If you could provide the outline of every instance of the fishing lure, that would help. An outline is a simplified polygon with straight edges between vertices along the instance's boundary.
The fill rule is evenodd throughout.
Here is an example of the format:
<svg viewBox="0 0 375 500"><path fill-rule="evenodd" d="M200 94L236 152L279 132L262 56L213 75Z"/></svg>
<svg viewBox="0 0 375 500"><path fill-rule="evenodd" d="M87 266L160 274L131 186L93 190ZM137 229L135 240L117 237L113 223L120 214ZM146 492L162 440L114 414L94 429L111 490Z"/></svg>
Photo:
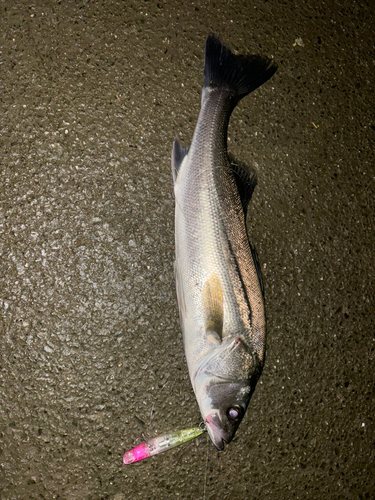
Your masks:
<svg viewBox="0 0 375 500"><path fill-rule="evenodd" d="M123 463L127 465L131 464L166 451L197 437L203 433L203 429L197 427L174 432L166 435L157 437L141 444L126 452L123 457Z"/></svg>

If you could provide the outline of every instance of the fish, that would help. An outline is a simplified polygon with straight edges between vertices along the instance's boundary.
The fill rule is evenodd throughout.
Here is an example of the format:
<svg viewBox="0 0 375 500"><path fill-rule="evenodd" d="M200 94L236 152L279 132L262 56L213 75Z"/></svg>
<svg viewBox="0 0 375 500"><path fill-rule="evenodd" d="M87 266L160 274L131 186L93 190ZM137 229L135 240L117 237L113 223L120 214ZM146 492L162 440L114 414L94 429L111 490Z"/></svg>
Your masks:
<svg viewBox="0 0 375 500"><path fill-rule="evenodd" d="M214 35L209 35L206 42L201 107L190 147L184 147L175 137L171 157L175 204L175 261L174 265L177 299L186 360L193 389L210 438L219 451L231 442L244 416L264 365L266 333L263 284L257 252L248 239L246 221L248 206L257 182L256 173L234 159L227 151L227 132L230 116L239 101L271 78L278 67L271 59L255 55L236 55Z"/></svg>

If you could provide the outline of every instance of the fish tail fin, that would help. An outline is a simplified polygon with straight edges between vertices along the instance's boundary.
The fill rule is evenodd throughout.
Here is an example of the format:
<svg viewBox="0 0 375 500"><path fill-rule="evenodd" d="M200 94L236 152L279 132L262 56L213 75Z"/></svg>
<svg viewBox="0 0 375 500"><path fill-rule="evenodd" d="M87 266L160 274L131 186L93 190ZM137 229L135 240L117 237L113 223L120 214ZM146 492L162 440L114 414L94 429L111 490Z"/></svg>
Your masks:
<svg viewBox="0 0 375 500"><path fill-rule="evenodd" d="M277 69L277 65L269 58L253 55L246 56L233 54L218 38L213 35L209 35L206 42L204 72L204 81L202 102L208 89L221 88L225 88L230 91L237 102L244 97L256 89L271 78Z"/></svg>

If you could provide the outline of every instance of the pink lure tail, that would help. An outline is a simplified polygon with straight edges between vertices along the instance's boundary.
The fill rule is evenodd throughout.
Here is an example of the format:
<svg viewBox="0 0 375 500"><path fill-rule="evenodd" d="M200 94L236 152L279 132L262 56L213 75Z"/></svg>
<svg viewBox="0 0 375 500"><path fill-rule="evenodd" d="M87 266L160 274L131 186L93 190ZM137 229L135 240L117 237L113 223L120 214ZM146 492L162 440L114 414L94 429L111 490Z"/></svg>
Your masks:
<svg viewBox="0 0 375 500"><path fill-rule="evenodd" d="M148 443L143 443L126 452L125 453L123 457L123 462L126 466L127 465L134 463L149 457L152 455L147 444Z"/></svg>

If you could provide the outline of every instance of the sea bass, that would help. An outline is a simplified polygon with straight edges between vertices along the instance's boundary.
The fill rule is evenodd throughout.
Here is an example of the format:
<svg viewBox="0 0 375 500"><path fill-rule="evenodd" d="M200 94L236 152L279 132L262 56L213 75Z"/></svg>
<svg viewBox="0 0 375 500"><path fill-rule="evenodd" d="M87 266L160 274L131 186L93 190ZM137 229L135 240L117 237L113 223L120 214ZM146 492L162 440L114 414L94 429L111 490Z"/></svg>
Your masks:
<svg viewBox="0 0 375 500"><path fill-rule="evenodd" d="M269 59L257 56L235 55L211 34L206 41L203 86L201 108L190 148L184 147L175 138L172 154L172 169L175 199L175 269L176 289L185 351L191 382L210 437L219 451L232 440L245 413L264 364L265 354L265 321L263 287L259 263L255 249L248 241L246 225L247 208L256 184L256 175L227 155L227 129L231 113L241 99L267 81L275 73L277 66Z"/></svg>

